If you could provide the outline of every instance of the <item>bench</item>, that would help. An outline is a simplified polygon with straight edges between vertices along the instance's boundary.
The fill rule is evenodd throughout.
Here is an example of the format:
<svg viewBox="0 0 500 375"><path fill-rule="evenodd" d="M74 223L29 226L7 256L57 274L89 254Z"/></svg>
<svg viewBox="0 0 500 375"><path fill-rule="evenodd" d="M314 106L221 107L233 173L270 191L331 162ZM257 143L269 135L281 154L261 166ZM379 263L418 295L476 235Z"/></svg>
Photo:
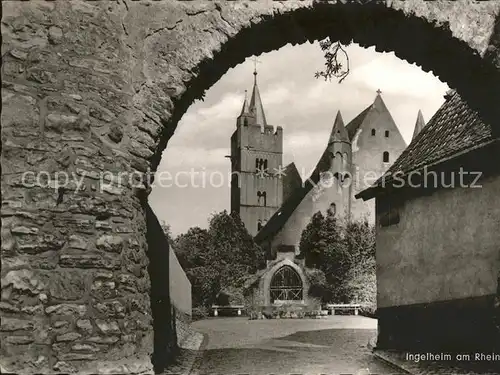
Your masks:
<svg viewBox="0 0 500 375"><path fill-rule="evenodd" d="M358 315L358 312L362 305L358 304L327 304L326 307L327 310L330 311L331 315L335 315L335 310L354 310L354 315Z"/></svg>
<svg viewBox="0 0 500 375"><path fill-rule="evenodd" d="M213 315L215 317L217 317L219 313L219 310L237 310L237 315L240 316L242 315L242 311L244 308L244 306L242 305L232 305L226 306L212 305Z"/></svg>

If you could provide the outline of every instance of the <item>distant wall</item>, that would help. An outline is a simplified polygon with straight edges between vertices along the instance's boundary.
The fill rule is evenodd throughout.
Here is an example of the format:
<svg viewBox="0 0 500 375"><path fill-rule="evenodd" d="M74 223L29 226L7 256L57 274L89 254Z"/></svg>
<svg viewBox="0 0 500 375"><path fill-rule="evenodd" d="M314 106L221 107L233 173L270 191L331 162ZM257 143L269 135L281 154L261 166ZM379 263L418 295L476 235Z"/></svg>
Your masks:
<svg viewBox="0 0 500 375"><path fill-rule="evenodd" d="M274 237L271 245L273 249L281 245L287 245L294 246L298 255L301 236L303 231L310 222L314 214L320 211L325 215L333 202L336 206L337 217L345 217L347 211L349 196L349 187L339 189L337 180L334 182L325 182L324 187L320 183L315 187L310 190L287 220L280 231Z"/></svg>
<svg viewBox="0 0 500 375"><path fill-rule="evenodd" d="M186 315L190 320L191 316L192 306L191 285L174 252L172 246L170 246L169 253L169 272L170 284L169 282L170 299L172 304L177 310L179 312Z"/></svg>
<svg viewBox="0 0 500 375"><path fill-rule="evenodd" d="M178 346L186 336L191 318L191 285L163 231L160 223L149 205L146 205L146 212L149 265L148 269L151 281L151 306L153 318L154 336L154 350L152 360L154 366L157 371L162 371L174 358L177 352Z"/></svg>

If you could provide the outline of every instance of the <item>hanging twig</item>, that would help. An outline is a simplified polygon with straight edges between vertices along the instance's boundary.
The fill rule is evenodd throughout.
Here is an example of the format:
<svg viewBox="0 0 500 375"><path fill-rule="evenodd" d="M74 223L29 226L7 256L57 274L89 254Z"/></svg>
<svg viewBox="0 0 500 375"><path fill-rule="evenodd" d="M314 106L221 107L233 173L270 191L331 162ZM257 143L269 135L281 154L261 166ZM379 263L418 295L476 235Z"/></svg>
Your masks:
<svg viewBox="0 0 500 375"><path fill-rule="evenodd" d="M315 74L315 78L323 77L326 80L330 80L334 77L339 78L339 84L346 78L350 71L349 68L349 58L347 53L340 42L332 42L328 37L326 39L320 42L320 48L324 51L325 63L326 68L325 71L317 72ZM345 70L343 63L338 60L344 58L345 60Z"/></svg>

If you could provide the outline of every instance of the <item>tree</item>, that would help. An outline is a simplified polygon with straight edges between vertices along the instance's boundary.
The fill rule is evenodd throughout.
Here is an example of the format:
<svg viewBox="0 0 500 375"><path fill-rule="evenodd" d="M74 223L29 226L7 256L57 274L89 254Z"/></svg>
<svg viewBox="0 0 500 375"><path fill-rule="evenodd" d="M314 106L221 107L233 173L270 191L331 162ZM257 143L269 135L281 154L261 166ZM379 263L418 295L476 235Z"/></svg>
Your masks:
<svg viewBox="0 0 500 375"><path fill-rule="evenodd" d="M169 242L169 243L173 243L174 241L174 239L171 230L171 226L168 224L163 220L161 222L161 226L163 231Z"/></svg>
<svg viewBox="0 0 500 375"><path fill-rule="evenodd" d="M185 233L178 236L174 242L174 250L181 265L184 269L199 267L207 265L207 257L209 257L207 245L210 237L207 230L197 227L192 227Z"/></svg>
<svg viewBox="0 0 500 375"><path fill-rule="evenodd" d="M321 250L320 245L321 236L320 232L323 225L324 219L322 212L318 212L313 215L310 222L302 232L301 238L299 246L300 252L300 257L304 259L306 267L319 267L320 261Z"/></svg>
<svg viewBox="0 0 500 375"><path fill-rule="evenodd" d="M325 217L319 211L313 217L302 234L300 245L301 253L305 259L306 267L313 267L321 271L324 276L325 282L322 278L314 277L312 283L315 294L321 294L324 301L328 298L336 302L361 302L375 305L376 290L375 273L375 228L365 220L340 222L330 210Z"/></svg>
<svg viewBox="0 0 500 375"><path fill-rule="evenodd" d="M254 273L265 264L264 252L255 243L237 214L228 214L226 210L215 214L210 218L208 231L197 227L191 228L184 234L179 235L175 241L174 247L180 263L186 272L186 274L192 285L193 307L209 306L215 302L221 291L232 296L239 295L238 289L242 288L244 282L250 274Z"/></svg>

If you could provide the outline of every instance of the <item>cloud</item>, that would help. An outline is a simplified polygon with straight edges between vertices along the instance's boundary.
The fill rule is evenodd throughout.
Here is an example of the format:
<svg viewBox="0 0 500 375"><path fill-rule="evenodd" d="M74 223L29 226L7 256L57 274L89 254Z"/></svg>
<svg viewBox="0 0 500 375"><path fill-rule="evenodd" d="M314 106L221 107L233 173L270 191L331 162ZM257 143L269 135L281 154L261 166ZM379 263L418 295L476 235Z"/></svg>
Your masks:
<svg viewBox="0 0 500 375"><path fill-rule="evenodd" d="M401 95L419 98L426 98L431 92L447 90L447 85L439 81L430 73L423 72L417 65L409 64L397 58L392 53L381 55L375 59L361 67L352 71L349 78L352 83L362 85L373 91L381 89L384 94Z"/></svg>

